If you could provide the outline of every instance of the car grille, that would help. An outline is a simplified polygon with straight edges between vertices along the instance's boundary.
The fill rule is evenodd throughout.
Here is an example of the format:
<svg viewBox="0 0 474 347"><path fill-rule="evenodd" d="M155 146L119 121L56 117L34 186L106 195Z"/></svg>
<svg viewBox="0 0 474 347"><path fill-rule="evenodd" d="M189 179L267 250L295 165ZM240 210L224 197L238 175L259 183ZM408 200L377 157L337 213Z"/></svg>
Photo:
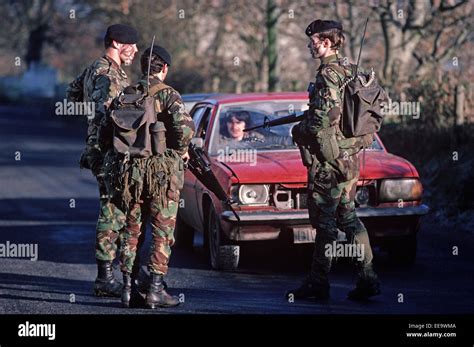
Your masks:
<svg viewBox="0 0 474 347"><path fill-rule="evenodd" d="M307 189L294 189L290 190L279 187L274 190L273 195L273 201L275 206L282 209L307 209Z"/></svg>
<svg viewBox="0 0 474 347"><path fill-rule="evenodd" d="M272 195L274 205L279 208L284 209L308 209L308 204L307 189L293 189L291 190L280 187L276 188ZM372 206L376 206L376 192L375 185L367 185L363 187L361 186L357 186L357 191L359 199L355 200L356 207ZM368 195L368 199L366 203L360 198L362 193L358 193L363 189L365 189Z"/></svg>

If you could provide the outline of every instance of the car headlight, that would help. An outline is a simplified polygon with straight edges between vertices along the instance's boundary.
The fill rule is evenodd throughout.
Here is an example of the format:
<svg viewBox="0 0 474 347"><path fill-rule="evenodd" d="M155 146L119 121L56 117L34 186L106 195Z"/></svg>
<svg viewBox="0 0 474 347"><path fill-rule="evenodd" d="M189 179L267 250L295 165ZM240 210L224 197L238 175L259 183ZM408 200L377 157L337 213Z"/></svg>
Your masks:
<svg viewBox="0 0 474 347"><path fill-rule="evenodd" d="M246 205L268 205L269 199L269 185L243 185L239 187L238 194L238 198L240 203Z"/></svg>
<svg viewBox="0 0 474 347"><path fill-rule="evenodd" d="M421 182L417 179L385 179L387 180L382 180L379 193L379 202L395 202L401 200L405 201L420 200L422 195L422 186Z"/></svg>

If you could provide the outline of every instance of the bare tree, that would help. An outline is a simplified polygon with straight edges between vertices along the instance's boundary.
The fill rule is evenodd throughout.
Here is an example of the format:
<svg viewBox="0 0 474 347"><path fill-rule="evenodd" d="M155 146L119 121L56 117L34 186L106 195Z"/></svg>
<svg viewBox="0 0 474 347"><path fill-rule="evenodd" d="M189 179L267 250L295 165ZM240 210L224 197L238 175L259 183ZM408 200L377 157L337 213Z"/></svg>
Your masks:
<svg viewBox="0 0 474 347"><path fill-rule="evenodd" d="M60 37L57 35L64 35L65 31L60 28L64 24L65 14L61 12L54 0L6 0L0 5L0 9L3 15L9 18L9 24L2 26L2 33L0 36L0 44L3 48L12 49L24 56L27 67L40 63L42 59L44 48L47 44L52 44L60 47Z"/></svg>
<svg viewBox="0 0 474 347"><path fill-rule="evenodd" d="M450 58L453 52L467 42L472 26L472 5L469 0L453 1L440 0L436 1L416 0L402 1L384 0L381 4L372 6L373 11L378 15L384 36L385 52L383 71L383 79L386 84L392 85L401 80L407 81L415 73L419 76L427 75L434 65L438 65Z"/></svg>

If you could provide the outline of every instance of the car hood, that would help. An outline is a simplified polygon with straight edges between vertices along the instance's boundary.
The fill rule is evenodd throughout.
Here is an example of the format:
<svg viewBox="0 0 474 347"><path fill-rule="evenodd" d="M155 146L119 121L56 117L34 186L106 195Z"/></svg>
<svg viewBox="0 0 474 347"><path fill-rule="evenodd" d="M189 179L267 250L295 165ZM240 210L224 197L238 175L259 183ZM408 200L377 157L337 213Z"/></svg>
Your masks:
<svg viewBox="0 0 474 347"><path fill-rule="evenodd" d="M217 165L231 176L233 176L241 183L249 184L254 183L306 183L307 179L307 171L302 163L299 151L268 151L268 152L258 152L256 163L240 162L218 162ZM368 179L395 178L406 177L418 177L418 174L412 164L402 158L384 151L366 151L365 156L365 163L363 167L363 154L360 152L361 177Z"/></svg>
<svg viewBox="0 0 474 347"><path fill-rule="evenodd" d="M237 179L241 183L305 183L307 180L307 172L302 163L299 151L276 151L258 152L255 162L230 162L220 163L220 165L225 166Z"/></svg>
<svg viewBox="0 0 474 347"><path fill-rule="evenodd" d="M364 162L364 154L360 152L359 159L360 157L361 177L367 179L395 178L410 177L418 177L418 173L412 164L403 158L383 151L372 151L370 150L365 152L365 165Z"/></svg>

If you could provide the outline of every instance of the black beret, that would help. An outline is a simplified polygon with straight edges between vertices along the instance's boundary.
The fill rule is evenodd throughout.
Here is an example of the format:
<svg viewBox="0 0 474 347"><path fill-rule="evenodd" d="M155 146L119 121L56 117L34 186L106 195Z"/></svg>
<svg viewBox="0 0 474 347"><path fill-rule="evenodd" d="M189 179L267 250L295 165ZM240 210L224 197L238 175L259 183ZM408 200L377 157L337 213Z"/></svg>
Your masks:
<svg viewBox="0 0 474 347"><path fill-rule="evenodd" d="M153 54L158 56L169 66L171 66L171 63L172 61L170 53L163 47L159 46L153 46ZM147 56L149 56L150 52L150 48L147 48L143 54Z"/></svg>
<svg viewBox="0 0 474 347"><path fill-rule="evenodd" d="M313 34L322 32L327 31L332 29L336 29L343 30L342 24L340 22L327 20L316 20L311 23L307 27L305 32L307 36L312 36Z"/></svg>
<svg viewBox="0 0 474 347"><path fill-rule="evenodd" d="M135 44L139 41L139 36L137 30L127 25L119 24L115 24L108 27L106 33L105 38L109 38L123 44Z"/></svg>

